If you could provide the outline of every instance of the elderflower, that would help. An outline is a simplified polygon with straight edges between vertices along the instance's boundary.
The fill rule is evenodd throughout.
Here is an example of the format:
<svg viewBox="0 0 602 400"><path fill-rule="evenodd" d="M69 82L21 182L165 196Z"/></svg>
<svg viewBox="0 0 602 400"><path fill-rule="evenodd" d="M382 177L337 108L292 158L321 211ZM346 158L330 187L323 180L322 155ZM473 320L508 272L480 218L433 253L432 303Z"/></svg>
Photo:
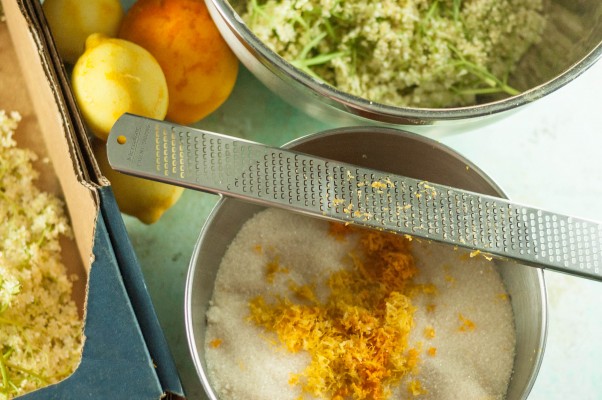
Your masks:
<svg viewBox="0 0 602 400"><path fill-rule="evenodd" d="M2 223L0 227L0 399L9 399L64 379L74 371L81 357L82 335L82 326L77 307L71 298L72 284L61 261L60 235L71 235L62 201L53 195L41 191L33 184L38 175L31 164L37 157L31 150L17 148L13 136L21 117L16 111L9 114L0 109L0 219Z"/></svg>
<svg viewBox="0 0 602 400"><path fill-rule="evenodd" d="M354 0L343 1L331 0L302 1L298 0L247 0L247 8L243 18L253 32L270 48L299 69L350 94L388 105L418 107L449 107L475 104L477 95L515 95L520 93L506 82L520 59L531 45L539 41L544 27L543 0L384 0L380 1Z"/></svg>

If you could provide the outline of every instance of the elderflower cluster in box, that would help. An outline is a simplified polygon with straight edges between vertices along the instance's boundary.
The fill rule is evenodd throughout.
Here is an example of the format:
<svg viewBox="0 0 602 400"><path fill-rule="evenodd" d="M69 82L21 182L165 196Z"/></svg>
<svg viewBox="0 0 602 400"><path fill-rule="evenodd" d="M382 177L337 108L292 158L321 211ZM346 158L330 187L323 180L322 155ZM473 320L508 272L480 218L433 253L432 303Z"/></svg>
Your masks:
<svg viewBox="0 0 602 400"><path fill-rule="evenodd" d="M545 24L542 0L384 0L380 1L358 0L247 0L247 8L243 18L258 38L287 61L309 74L336 87L340 90L372 101L397 106L426 107L448 107L475 104L477 95L514 95L520 93L506 82L515 66L531 45L539 41Z"/></svg>
<svg viewBox="0 0 602 400"><path fill-rule="evenodd" d="M9 114L0 109L0 222L0 325L0 399L8 399L64 379L74 371L81 358L82 334L82 323L71 295L72 285L61 259L60 236L72 234L64 211L64 204L56 196L39 190L34 184L38 174L31 163L36 160L36 155L30 150L18 148L13 136L21 117L16 111Z"/></svg>

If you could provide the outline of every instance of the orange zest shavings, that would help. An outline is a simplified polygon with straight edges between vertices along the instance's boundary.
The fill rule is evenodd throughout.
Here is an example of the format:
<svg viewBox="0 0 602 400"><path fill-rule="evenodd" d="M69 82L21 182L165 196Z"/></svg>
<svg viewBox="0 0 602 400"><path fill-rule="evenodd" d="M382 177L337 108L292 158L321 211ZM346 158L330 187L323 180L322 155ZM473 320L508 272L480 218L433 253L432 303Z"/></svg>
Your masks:
<svg viewBox="0 0 602 400"><path fill-rule="evenodd" d="M425 327L424 333L425 337L431 339L435 337L435 329L432 327L427 327L426 329Z"/></svg>
<svg viewBox="0 0 602 400"><path fill-rule="evenodd" d="M462 314L460 313L458 316L461 323L460 328L459 326L459 331L464 332L470 331L474 331L476 327L476 324L471 320L467 318Z"/></svg>
<svg viewBox="0 0 602 400"><path fill-rule="evenodd" d="M427 392L422 386L419 380L413 380L409 382L408 387L408 391L414 396L418 396L426 394Z"/></svg>
<svg viewBox="0 0 602 400"><path fill-rule="evenodd" d="M354 228L349 225L342 224L338 223L330 223L329 226L329 234L338 240L344 240L346 237Z"/></svg>
<svg viewBox="0 0 602 400"><path fill-rule="evenodd" d="M479 250L474 250L469 253L469 257L472 258L476 257L477 255L481 254L481 251Z"/></svg>
<svg viewBox="0 0 602 400"><path fill-rule="evenodd" d="M506 293L500 293L496 296L498 300L504 301L508 301L510 300L510 296Z"/></svg>
<svg viewBox="0 0 602 400"><path fill-rule="evenodd" d="M313 285L298 285L294 282L290 281L288 286L289 290L297 296L297 298L311 302L316 302L316 297Z"/></svg>
<svg viewBox="0 0 602 400"><path fill-rule="evenodd" d="M298 374L291 374L288 384L301 386L302 392L320 398L370 400L388 399L393 386L415 371L420 361L420 350L409 345L409 334L414 325L414 307L411 301L411 291L416 289L411 282L417 271L408 240L403 237L381 232L364 230L332 223L329 231L336 237L352 232L359 232L359 251L351 255L352 268L336 271L326 278L325 283L331 292L324 302L319 301L310 285L288 285L294 296L273 295L269 297L257 296L249 302L249 320L269 332L275 333L281 345L292 353L304 351L312 358L307 368ZM410 382L411 394L425 393L419 381L414 379Z"/></svg>
<svg viewBox="0 0 602 400"><path fill-rule="evenodd" d="M279 257L275 256L271 261L266 264L266 279L269 284L273 283L277 273L289 273L288 268L284 267L281 266Z"/></svg>

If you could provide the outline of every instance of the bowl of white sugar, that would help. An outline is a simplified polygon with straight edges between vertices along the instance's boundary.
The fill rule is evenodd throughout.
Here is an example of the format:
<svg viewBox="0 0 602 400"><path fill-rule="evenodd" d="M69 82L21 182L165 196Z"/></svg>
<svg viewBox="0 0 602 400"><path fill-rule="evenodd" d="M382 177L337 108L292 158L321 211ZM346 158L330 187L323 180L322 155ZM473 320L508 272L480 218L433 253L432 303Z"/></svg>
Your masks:
<svg viewBox="0 0 602 400"><path fill-rule="evenodd" d="M186 290L186 323L191 353L200 379L210 400L244 399L390 399L399 398L444 399L526 399L535 380L543 354L546 335L546 297L543 275L540 269L497 260L480 253L415 238L356 227L273 208L269 208L226 197L218 203L203 228L191 261ZM423 137L390 128L356 127L331 130L297 140L285 146L300 152L496 196L505 196L499 187L477 167L447 147Z"/></svg>

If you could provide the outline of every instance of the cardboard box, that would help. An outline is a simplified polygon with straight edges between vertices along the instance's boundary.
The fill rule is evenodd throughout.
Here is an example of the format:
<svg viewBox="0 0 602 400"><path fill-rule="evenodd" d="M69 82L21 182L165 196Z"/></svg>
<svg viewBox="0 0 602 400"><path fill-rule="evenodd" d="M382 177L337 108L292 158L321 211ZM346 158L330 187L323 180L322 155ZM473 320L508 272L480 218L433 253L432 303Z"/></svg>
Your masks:
<svg viewBox="0 0 602 400"><path fill-rule="evenodd" d="M48 156L54 169L44 170L39 183L44 189L58 194L66 202L75 240L64 242L63 262L80 277L74 289L84 322L84 343L81 363L73 374L61 382L19 397L24 399L139 399L180 398L184 396L175 366L155 313L138 264L108 182L100 173L92 158L85 130L70 91L67 75L55 48L39 2L35 0L1 0L7 21L0 24L0 108L18 111L25 116L16 137L20 147L29 147L42 158Z"/></svg>

